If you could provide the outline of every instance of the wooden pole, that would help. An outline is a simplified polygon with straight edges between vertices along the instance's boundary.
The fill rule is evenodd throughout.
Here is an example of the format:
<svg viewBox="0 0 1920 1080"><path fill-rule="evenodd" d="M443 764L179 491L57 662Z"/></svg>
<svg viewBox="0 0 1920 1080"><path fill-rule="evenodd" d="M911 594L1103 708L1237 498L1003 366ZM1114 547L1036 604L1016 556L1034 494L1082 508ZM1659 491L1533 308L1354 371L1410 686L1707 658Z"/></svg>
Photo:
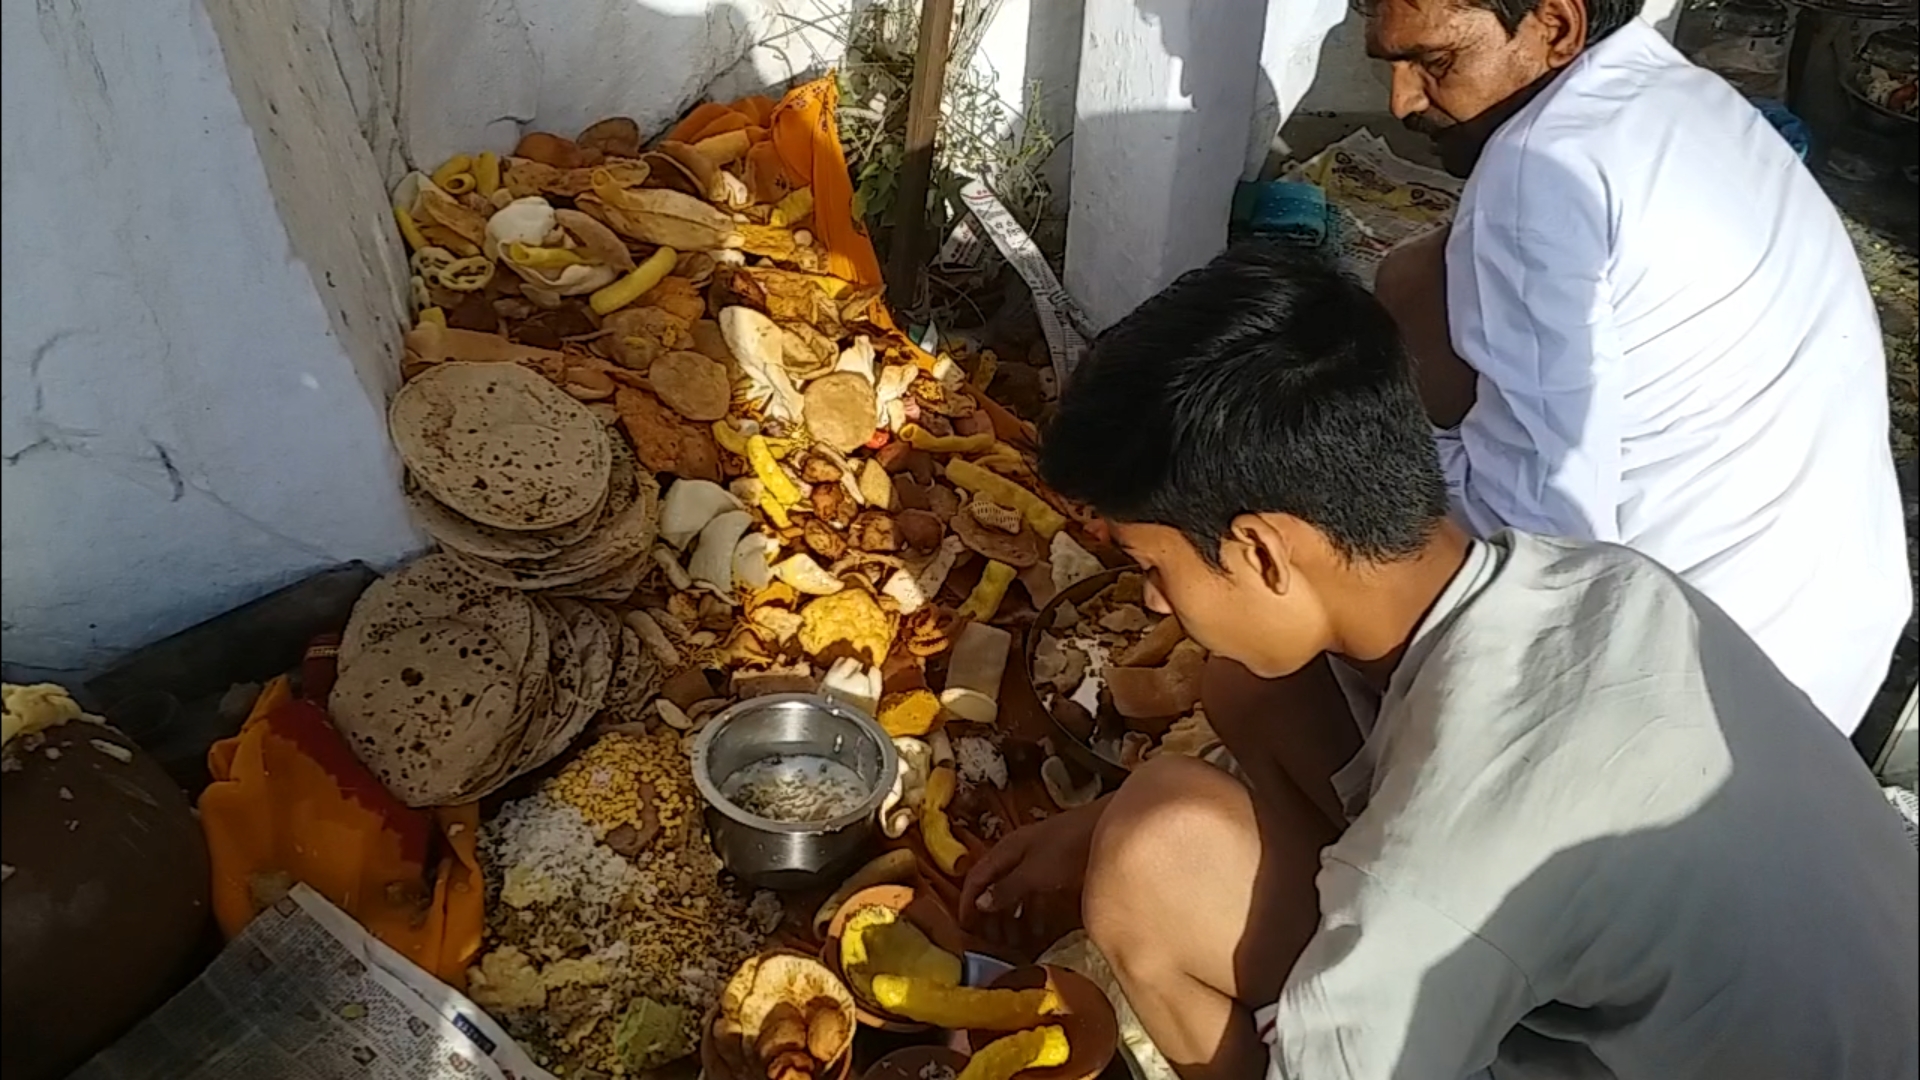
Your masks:
<svg viewBox="0 0 1920 1080"><path fill-rule="evenodd" d="M906 123L904 161L897 191L896 220L888 271L889 296L894 307L905 310L915 302L921 270L927 258L928 218L927 203L931 182L935 141L940 119L945 77L951 46L954 0L921 0L918 41Z"/></svg>

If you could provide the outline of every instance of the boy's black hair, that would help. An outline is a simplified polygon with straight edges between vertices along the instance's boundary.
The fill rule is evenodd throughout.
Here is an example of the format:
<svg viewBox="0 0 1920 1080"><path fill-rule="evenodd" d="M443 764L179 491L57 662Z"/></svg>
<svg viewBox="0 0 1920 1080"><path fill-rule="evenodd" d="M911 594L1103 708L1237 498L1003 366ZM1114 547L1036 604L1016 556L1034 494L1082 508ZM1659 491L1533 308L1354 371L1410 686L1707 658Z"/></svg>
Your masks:
<svg viewBox="0 0 1920 1080"><path fill-rule="evenodd" d="M1447 496L1431 434L1395 324L1371 293L1317 256L1275 245L1239 246L1184 276L1099 337L1066 389L1040 448L1041 475L1058 493L1089 504L1109 520L1176 527L1214 566L1235 517L1248 513L1286 513L1312 525L1348 558L1385 562L1421 549L1447 511Z"/></svg>

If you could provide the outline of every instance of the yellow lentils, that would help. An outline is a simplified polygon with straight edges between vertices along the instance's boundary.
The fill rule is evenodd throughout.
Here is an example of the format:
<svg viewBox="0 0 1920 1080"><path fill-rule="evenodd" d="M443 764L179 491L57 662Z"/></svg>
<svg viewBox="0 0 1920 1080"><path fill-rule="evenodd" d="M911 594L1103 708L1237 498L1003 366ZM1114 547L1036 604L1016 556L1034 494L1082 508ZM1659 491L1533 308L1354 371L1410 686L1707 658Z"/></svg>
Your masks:
<svg viewBox="0 0 1920 1080"><path fill-rule="evenodd" d="M674 732L661 732L638 735L614 731L601 736L548 782L545 793L579 810L598 839L604 840L610 832L625 824L647 832L646 811L650 805L657 818L657 831L672 835L693 808L694 794L689 763Z"/></svg>

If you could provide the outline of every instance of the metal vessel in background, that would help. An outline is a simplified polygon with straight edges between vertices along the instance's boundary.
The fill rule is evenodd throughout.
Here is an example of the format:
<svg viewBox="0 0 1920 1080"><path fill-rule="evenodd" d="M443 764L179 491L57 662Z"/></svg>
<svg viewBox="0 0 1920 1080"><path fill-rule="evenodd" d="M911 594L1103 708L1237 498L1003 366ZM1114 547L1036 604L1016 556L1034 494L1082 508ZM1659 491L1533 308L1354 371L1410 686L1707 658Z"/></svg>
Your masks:
<svg viewBox="0 0 1920 1080"><path fill-rule="evenodd" d="M1912 124L1920 114L1916 107L1920 102L1920 32L1912 22L1904 25L1877 30L1867 35L1853 55L1844 76L1844 85L1856 101L1883 115Z"/></svg>
<svg viewBox="0 0 1920 1080"><path fill-rule="evenodd" d="M1720 0L1687 7L1679 17L1674 33L1676 48L1697 64L1720 75L1750 98L1786 100L1788 61L1795 11L1781 0Z"/></svg>

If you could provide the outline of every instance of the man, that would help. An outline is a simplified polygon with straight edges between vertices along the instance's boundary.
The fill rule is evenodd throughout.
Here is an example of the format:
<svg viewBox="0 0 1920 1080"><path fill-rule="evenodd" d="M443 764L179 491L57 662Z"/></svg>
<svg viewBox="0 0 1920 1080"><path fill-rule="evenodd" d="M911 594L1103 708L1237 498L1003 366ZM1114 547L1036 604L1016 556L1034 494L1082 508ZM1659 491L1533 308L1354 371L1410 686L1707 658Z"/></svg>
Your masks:
<svg viewBox="0 0 1920 1080"><path fill-rule="evenodd" d="M1691 65L1638 16L1637 0L1370 0L1368 50L1392 67L1391 110L1433 139L1448 169L1469 179L1452 229L1391 256L1376 285L1410 343L1459 516L1481 536L1503 527L1623 543L1663 562L1725 609L1842 732L1854 731L1879 686L1912 603L1898 492L1890 455L1884 354L1871 297L1838 214L1782 137L1720 77Z"/></svg>
<svg viewBox="0 0 1920 1080"><path fill-rule="evenodd" d="M1378 717L1361 753L1325 782L1343 795L1344 830L1327 821L1296 786L1249 781L1192 759L1155 758L1106 799L1009 835L970 873L961 908L1004 913L1084 880L1083 917L1156 1045L1187 1079L1457 1080L1492 1063L1496 1076L1646 1080L1891 1080L1920 1070L1919 887L1903 833L1859 757L1720 608L1651 560L1627 549L1506 533L1476 541L1447 519L1444 484L1404 353L1387 315L1366 291L1329 270L1269 253L1237 251L1182 279L1106 334L1068 388L1040 451L1044 480L1099 512L1147 576L1149 605L1177 615L1195 640L1265 679L1286 678L1325 653L1341 656L1377 698ZM1230 743L1243 766L1291 736L1291 717L1265 716L1265 739Z"/></svg>

